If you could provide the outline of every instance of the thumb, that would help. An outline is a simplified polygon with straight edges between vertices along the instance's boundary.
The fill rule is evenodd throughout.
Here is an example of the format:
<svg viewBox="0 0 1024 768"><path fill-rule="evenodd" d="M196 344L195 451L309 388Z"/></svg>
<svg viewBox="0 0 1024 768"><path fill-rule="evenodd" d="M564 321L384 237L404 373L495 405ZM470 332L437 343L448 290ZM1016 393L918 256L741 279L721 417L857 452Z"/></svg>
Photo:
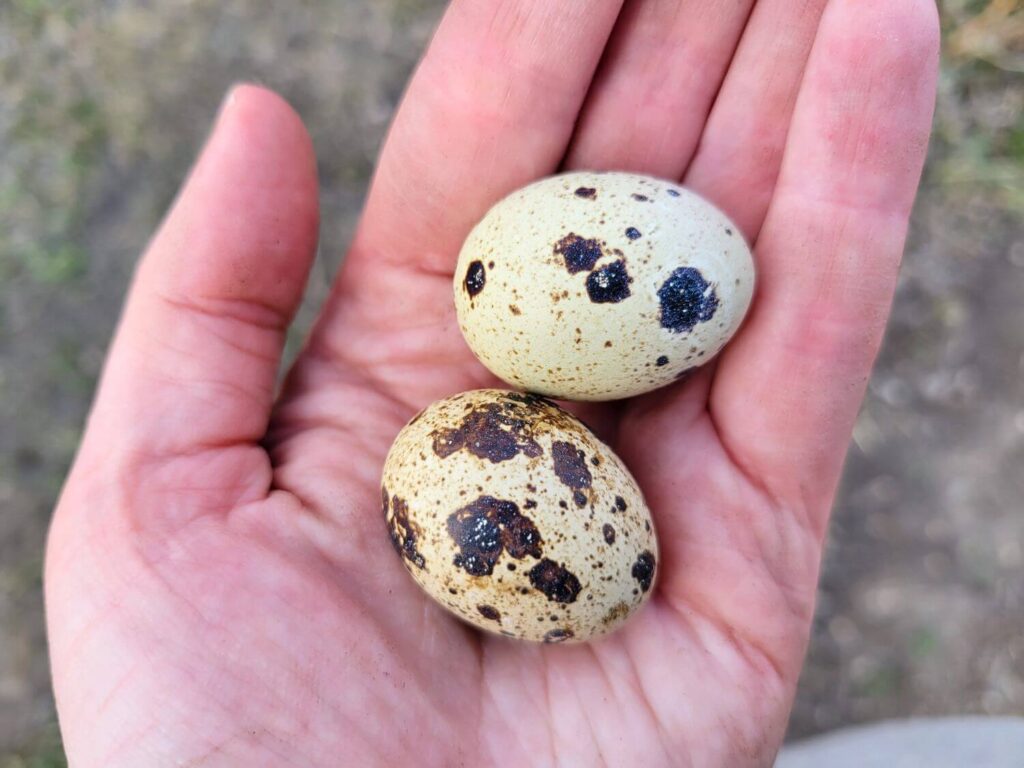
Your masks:
<svg viewBox="0 0 1024 768"><path fill-rule="evenodd" d="M132 464L159 462L210 452L210 461L217 462L227 449L238 449L261 465L237 470L235 479L210 471L237 491L240 478L249 487L269 488L269 463L256 445L266 430L286 330L300 301L315 250L318 225L316 165L311 141L297 114L276 94L248 84L231 90L207 144L172 209L139 264L103 376L82 449L79 465L91 455L109 464L112 452Z"/></svg>

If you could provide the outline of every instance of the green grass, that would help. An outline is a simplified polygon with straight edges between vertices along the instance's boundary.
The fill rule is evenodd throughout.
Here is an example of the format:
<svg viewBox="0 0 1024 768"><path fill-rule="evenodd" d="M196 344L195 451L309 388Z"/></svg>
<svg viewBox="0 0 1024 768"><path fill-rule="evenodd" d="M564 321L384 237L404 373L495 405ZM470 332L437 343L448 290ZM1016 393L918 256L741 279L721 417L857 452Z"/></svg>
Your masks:
<svg viewBox="0 0 1024 768"><path fill-rule="evenodd" d="M938 649L939 645L939 638L935 631L927 627L918 628L911 636L909 652L912 657L916 659L922 659L930 655Z"/></svg>
<svg viewBox="0 0 1024 768"><path fill-rule="evenodd" d="M979 197L1017 214L1024 213L1024 131L1014 99L1019 100L1024 69L1024 6L1013 0L942 0L944 56L929 178L932 183L940 183L953 201Z"/></svg>
<svg viewBox="0 0 1024 768"><path fill-rule="evenodd" d="M902 684L902 674L896 666L890 663L883 663L855 687L859 695L867 698L878 699L890 698L897 694Z"/></svg>
<svg viewBox="0 0 1024 768"><path fill-rule="evenodd" d="M0 755L0 768L66 768L67 764L58 729L55 723L51 723L40 731L33 740L15 751Z"/></svg>
<svg viewBox="0 0 1024 768"><path fill-rule="evenodd" d="M0 145L8 147L0 173L0 279L7 281L21 277L42 284L68 284L84 273L88 260L79 243L89 200L88 185L105 149L108 132L106 117L100 105L88 95L89 72L79 71L73 53L64 43L60 33L47 30L66 28L69 22L69 4L50 0L18 0L0 13L0 26L6 26L15 40L25 42L0 59L0 87L18 106L0 136Z"/></svg>

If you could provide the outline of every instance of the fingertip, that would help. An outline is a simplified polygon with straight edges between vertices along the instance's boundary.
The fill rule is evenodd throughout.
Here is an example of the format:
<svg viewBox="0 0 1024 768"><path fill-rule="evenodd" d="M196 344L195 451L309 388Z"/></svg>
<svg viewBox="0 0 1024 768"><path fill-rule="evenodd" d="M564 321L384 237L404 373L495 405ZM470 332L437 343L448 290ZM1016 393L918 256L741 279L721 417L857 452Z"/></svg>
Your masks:
<svg viewBox="0 0 1024 768"><path fill-rule="evenodd" d="M271 127L279 137L292 139L312 149L312 143L303 121L296 109L280 94L262 85L246 82L241 82L233 85L228 91L224 100L223 112L256 128L262 125L265 127L268 120L272 121Z"/></svg>
<svg viewBox="0 0 1024 768"><path fill-rule="evenodd" d="M935 0L871 0L867 5L874 5L877 13L886 15L895 32L906 39L908 49L917 52L923 56L938 56L941 39L941 33L939 12Z"/></svg>
<svg viewBox="0 0 1024 768"><path fill-rule="evenodd" d="M154 278L169 294L190 296L241 297L256 293L288 317L299 300L318 237L319 221L317 166L312 141L299 114L282 96L262 86L242 82L227 92L208 142L172 210L150 248L147 269L157 271Z"/></svg>
<svg viewBox="0 0 1024 768"><path fill-rule="evenodd" d="M255 161L262 155L269 160L277 159L281 153L287 152L289 161L279 170L291 172L296 182L305 183L316 179L316 162L312 140L299 113L283 96L261 85L243 82L233 85L226 94L214 129L211 143L218 140L234 146L237 152L247 154ZM269 163L257 163L250 169L256 171L268 167Z"/></svg>
<svg viewBox="0 0 1024 768"><path fill-rule="evenodd" d="M903 77L933 69L937 70L941 37L938 11L934 0L843 0L832 4L826 14L825 23L838 32L836 42L840 42L839 55L854 56L860 63L883 62L892 68L892 77ZM846 46L840 44L844 37Z"/></svg>
<svg viewBox="0 0 1024 768"><path fill-rule="evenodd" d="M906 0L895 5L900 6L898 19L905 49L912 62L913 68L920 72L929 84L938 77L941 47L941 24L937 4L932 0Z"/></svg>

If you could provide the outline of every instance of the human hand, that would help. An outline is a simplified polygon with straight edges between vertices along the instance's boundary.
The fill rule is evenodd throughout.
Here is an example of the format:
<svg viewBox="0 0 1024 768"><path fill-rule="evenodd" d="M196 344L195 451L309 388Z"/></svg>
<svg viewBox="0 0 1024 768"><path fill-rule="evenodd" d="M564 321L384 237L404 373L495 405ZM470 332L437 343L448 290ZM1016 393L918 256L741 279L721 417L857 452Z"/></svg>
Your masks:
<svg viewBox="0 0 1024 768"><path fill-rule="evenodd" d="M318 324L277 401L273 390L284 334L303 290L317 238L317 188L312 147L299 119L276 95L247 85L232 92L195 170L139 266L79 454L54 517L45 566L53 674L63 734L71 766L214 765L768 765L782 739L806 643L827 516L853 422L884 327L931 121L938 41L935 7L926 0L759 1L663 0L567 4L528 0L454 0L411 86L388 139L354 243ZM759 285L750 317L720 359L683 383L632 401L595 406L586 415L632 469L650 502L661 542L660 576L652 600L620 632L586 645L535 646L479 634L425 599L394 555L379 513L379 472L390 441L412 413L443 395L496 384L465 347L454 317L450 280L459 245L471 226L503 193L560 168L623 169L679 179L729 212L755 246Z"/></svg>

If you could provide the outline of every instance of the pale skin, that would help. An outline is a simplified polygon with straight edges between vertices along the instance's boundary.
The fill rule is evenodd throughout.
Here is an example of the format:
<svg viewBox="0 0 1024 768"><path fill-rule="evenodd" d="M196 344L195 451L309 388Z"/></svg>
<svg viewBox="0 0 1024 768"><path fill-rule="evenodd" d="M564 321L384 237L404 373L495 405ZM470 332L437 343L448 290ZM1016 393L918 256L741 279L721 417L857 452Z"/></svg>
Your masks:
<svg viewBox="0 0 1024 768"><path fill-rule="evenodd" d="M192 174L139 264L80 450L55 513L46 560L46 596L54 682L63 736L72 766L600 765L769 766L784 733L807 640L827 519L851 429L884 329L930 128L939 47L936 10L931 0L640 0L554 3L543 0L454 0L412 82L386 143L356 237L317 325L280 394L274 387L285 330L301 297L318 236L317 182L313 149L299 117L276 94L248 85L232 90ZM537 646L481 634L447 614L419 592L393 551L380 514L379 473L390 441L416 410L449 393L497 384L471 355L456 326L450 285L458 248L473 223L506 192L561 168L622 169L677 179L723 207L755 246L759 282L751 314L720 359L687 381L632 401L589 407L584 415L633 470L652 508L661 547L660 574L651 601L619 632L589 645Z"/></svg>

